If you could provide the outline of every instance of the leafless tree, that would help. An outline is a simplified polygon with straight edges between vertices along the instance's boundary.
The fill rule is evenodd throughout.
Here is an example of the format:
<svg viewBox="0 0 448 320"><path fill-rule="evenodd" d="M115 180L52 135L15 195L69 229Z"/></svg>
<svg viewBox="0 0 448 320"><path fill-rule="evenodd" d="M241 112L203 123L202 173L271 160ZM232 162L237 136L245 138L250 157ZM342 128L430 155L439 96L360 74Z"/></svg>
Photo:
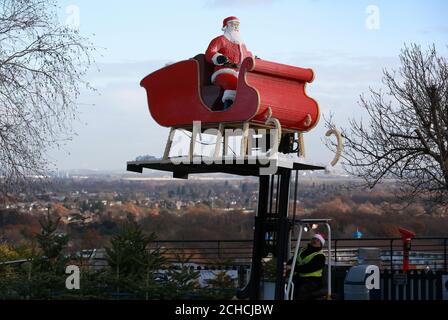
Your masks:
<svg viewBox="0 0 448 320"><path fill-rule="evenodd" d="M360 105L368 114L368 121L350 119L350 128L342 131L345 141L343 158L346 170L364 180L371 189L384 178L396 179L402 187L403 195L429 200L433 203L447 204L448 186L448 66L447 59L437 54L434 44L426 52L417 45L404 46L400 56L401 65L398 71L384 71L383 83L385 90L370 90L370 97L361 96ZM327 126L334 126L331 120L327 120Z"/></svg>
<svg viewBox="0 0 448 320"><path fill-rule="evenodd" d="M83 79L91 64L94 48L91 43L74 28L60 23L57 16L57 2L50 0L0 0L0 178L3 182L1 191L10 190L23 185L23 181L29 181L28 177L44 174L48 166L47 153L49 149L59 145L73 135L72 123L78 113L76 101L82 88L91 86Z"/></svg>

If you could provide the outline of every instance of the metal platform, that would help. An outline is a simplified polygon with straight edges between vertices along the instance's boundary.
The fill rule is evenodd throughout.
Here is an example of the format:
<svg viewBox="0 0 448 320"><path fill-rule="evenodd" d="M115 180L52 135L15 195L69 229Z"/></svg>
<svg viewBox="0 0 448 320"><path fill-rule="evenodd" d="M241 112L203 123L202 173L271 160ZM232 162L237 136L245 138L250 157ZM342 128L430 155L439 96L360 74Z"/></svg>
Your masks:
<svg viewBox="0 0 448 320"><path fill-rule="evenodd" d="M192 161L186 157L178 158L172 158L165 160L160 159L143 161L133 161L127 162L127 171L142 173L144 168L169 172L173 172L173 177L176 178L188 179L188 174L218 173L222 173L245 176L258 176L276 174L279 168L283 168L293 170L325 170L325 167L321 165L310 164L298 158L293 159L280 154L272 157L244 157L214 158L195 156Z"/></svg>

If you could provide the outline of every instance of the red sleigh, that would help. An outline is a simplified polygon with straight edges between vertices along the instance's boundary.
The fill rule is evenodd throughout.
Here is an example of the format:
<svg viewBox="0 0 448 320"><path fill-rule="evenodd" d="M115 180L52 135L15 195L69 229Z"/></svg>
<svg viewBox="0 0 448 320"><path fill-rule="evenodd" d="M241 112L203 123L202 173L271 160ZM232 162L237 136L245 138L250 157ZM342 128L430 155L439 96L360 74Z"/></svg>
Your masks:
<svg viewBox="0 0 448 320"><path fill-rule="evenodd" d="M319 106L315 100L307 96L305 89L306 83L313 82L314 74L312 70L285 65L258 59L246 58L242 63L239 76L236 99L233 105L225 111L219 111L222 93L220 88L211 83L211 76L213 72L213 66L205 61L204 55L199 55L192 59L183 61L170 65L151 74L142 80L141 86L146 88L150 113L156 122L163 126L172 127L192 126L193 121L201 121L202 125L249 122L253 124L264 125L268 117L273 117L279 120L282 129L301 132L307 132L317 125L319 118Z"/></svg>
<svg viewBox="0 0 448 320"><path fill-rule="evenodd" d="M221 153L227 155L227 139L223 140L224 129L231 128L243 128L240 156L250 155L251 148L247 133L251 129L255 130L275 128L275 142L280 143L283 133L295 134L299 135L300 154L304 154L302 133L310 130L316 126L319 120L320 114L318 103L307 95L305 89L307 83L311 83L314 78L314 70L300 68L249 57L245 59L241 65L239 74L236 98L232 106L226 110L222 110L222 89L210 82L213 71L213 65L206 62L204 54L200 54L193 58L167 66L145 77L141 82L141 86L146 89L149 109L152 116L156 122L162 126L172 128L165 151L164 158L168 160L175 129L184 129L192 132L189 156L191 160L194 155L194 147L197 135L201 133L203 129L216 128L218 132L215 152L215 156L219 157ZM196 133L193 124L196 120L201 122L201 131ZM277 143L270 148L277 152Z"/></svg>

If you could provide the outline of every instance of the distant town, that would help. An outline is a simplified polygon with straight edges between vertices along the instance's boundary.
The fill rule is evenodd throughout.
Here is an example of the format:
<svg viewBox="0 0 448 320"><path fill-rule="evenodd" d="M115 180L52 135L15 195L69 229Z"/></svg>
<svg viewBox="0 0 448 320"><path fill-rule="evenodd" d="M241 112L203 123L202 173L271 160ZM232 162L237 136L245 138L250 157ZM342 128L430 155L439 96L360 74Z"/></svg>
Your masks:
<svg viewBox="0 0 448 320"><path fill-rule="evenodd" d="M70 246L76 249L88 247L99 247L106 244L125 220L138 221L146 232L155 232L160 240L180 240L251 239L258 198L258 181L254 178L244 178L218 174L210 176L192 176L189 181L174 179L168 174L150 172L143 175L128 173L73 171L58 173L44 181L44 187L27 193L9 194L0 198L0 237L5 241L16 244L29 240L40 231L39 219L47 213L60 217L61 231L70 235ZM300 217L324 217L333 219L334 237L352 237L358 228L366 237L385 236L396 236L396 225L404 225L414 230L421 236L426 235L443 234L448 228L445 209L418 203L403 205L395 196L396 184L392 181L382 184L373 190L356 187L362 182L346 176L311 173L299 177L295 216ZM290 216L294 215L293 209L294 205L291 200Z"/></svg>

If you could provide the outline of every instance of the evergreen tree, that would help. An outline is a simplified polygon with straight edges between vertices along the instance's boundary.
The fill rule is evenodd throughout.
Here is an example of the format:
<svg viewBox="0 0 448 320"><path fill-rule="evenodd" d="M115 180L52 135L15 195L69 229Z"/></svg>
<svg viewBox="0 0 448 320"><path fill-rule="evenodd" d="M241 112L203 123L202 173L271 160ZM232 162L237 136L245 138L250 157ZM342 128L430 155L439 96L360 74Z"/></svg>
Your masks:
<svg viewBox="0 0 448 320"><path fill-rule="evenodd" d="M146 261L147 255L147 247L151 241L155 240L155 235L146 236L139 225L134 222L127 222L122 225L120 232L111 239L111 248L106 248L107 259L110 267L118 272L122 275L126 275L137 274L145 270L140 261Z"/></svg>
<svg viewBox="0 0 448 320"><path fill-rule="evenodd" d="M202 298L210 300L210 299L217 300L231 300L235 296L236 290L235 286L236 288L235 281L224 271L216 273L214 278L206 280L206 287L202 291Z"/></svg>
<svg viewBox="0 0 448 320"><path fill-rule="evenodd" d="M49 210L46 215L39 220L41 231L36 237L38 250L35 250L33 246L27 255L30 262L23 264L17 273L16 277L12 278L9 285L10 289L10 294L13 294L12 298L39 299L47 299L62 298L65 290L65 266L68 260L63 251L69 240L67 236L58 232L60 217L52 218Z"/></svg>
<svg viewBox="0 0 448 320"><path fill-rule="evenodd" d="M166 277L160 288L160 299L192 299L198 296L199 283L198 281L200 273L188 265L191 258L191 256L181 253L176 254L176 258L178 265L170 268L166 273Z"/></svg>
<svg viewBox="0 0 448 320"><path fill-rule="evenodd" d="M68 259L63 255L63 251L69 240L67 235L57 232L61 218L59 217L53 220L48 209L47 215L39 220L41 228L41 233L36 238L43 255L42 259L36 259L35 264L45 268L48 267L53 270L60 270Z"/></svg>
<svg viewBox="0 0 448 320"><path fill-rule="evenodd" d="M124 296L121 291L132 292L134 297L144 298L148 299L157 297L157 289L156 280L158 276L158 271L163 267L165 260L160 249L152 250L148 250L148 245L157 238L154 233L148 236L144 234L141 227L136 222L132 221L123 224L118 234L111 239L111 248L106 248L106 254L109 265L111 268L109 281L118 296Z"/></svg>

